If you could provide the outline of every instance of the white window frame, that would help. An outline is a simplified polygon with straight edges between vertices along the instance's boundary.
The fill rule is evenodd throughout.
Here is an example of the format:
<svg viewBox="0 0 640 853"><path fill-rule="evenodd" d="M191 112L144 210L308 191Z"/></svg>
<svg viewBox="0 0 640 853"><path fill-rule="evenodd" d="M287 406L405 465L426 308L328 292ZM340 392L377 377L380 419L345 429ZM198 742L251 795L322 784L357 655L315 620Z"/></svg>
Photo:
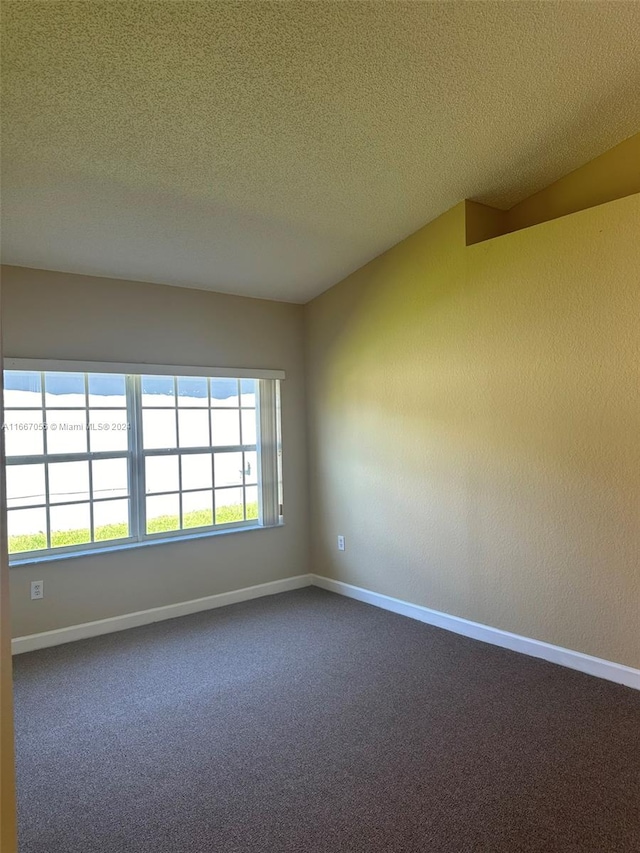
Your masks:
<svg viewBox="0 0 640 853"><path fill-rule="evenodd" d="M177 541L239 530L278 526L283 523L280 422L280 383L285 377L284 371L258 369L50 360L5 357L3 370L10 371L81 373L85 378L85 399L88 406L87 388L88 374L116 374L125 376L126 412L130 424L127 450L91 452L89 443L86 452L47 454L47 429L43 430L43 454L37 456L39 463L89 461L89 500L50 503L25 508L44 508L47 516L47 549L19 552L9 555L10 565L59 559L66 556L105 552L165 541ZM256 379L256 445L241 444L232 446L215 446L211 444L210 397L208 403L210 445L199 447L152 449L143 447L141 379L145 374L174 378L174 392L177 377L189 376L209 378ZM145 475L145 459L152 456L181 456L201 453L211 453L214 508L213 524L206 526L154 533L146 533L146 500ZM89 502L91 531L93 537L94 499L92 485L92 460L126 458L128 467L129 537L67 546L51 547L50 508ZM256 451L258 463L257 479L259 518L226 523L215 523L215 491L214 452ZM6 465L35 464L34 456L8 456ZM182 524L182 495L196 490L182 490L182 465L178 462L180 522ZM45 382L41 379L42 411L46 415ZM176 393L175 401L176 419L180 410ZM243 505L246 500L245 484L243 479ZM123 500L122 496L100 500ZM48 479L48 465L45 463L45 478ZM101 407L91 407L91 411L99 412ZM243 409L239 400L239 413ZM65 407L55 407L61 412Z"/></svg>

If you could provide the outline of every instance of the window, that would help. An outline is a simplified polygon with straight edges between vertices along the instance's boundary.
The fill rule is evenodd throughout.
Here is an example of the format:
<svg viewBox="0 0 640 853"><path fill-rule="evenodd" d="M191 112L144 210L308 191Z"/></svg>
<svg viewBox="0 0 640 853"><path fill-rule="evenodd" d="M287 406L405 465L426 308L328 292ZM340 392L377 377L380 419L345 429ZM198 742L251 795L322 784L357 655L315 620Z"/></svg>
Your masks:
<svg viewBox="0 0 640 853"><path fill-rule="evenodd" d="M226 529L281 524L279 378L260 376L201 376L191 375L192 369L176 369L175 375L156 372L141 373L88 371L51 369L9 369L5 371L5 432L9 554L12 562L60 553L91 550ZM6 359L8 367L25 364L19 360Z"/></svg>

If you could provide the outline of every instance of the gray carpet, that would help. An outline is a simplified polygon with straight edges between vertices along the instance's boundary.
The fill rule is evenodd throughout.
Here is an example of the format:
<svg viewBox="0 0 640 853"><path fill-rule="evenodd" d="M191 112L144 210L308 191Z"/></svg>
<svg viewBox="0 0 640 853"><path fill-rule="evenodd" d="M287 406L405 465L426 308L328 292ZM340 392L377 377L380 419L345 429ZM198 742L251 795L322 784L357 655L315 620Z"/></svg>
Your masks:
<svg viewBox="0 0 640 853"><path fill-rule="evenodd" d="M640 693L491 646L482 644L316 589L310 588L16 657L15 666L20 853L281 853L330 853L376 851L411 853L543 853L637 853L640 849Z"/></svg>

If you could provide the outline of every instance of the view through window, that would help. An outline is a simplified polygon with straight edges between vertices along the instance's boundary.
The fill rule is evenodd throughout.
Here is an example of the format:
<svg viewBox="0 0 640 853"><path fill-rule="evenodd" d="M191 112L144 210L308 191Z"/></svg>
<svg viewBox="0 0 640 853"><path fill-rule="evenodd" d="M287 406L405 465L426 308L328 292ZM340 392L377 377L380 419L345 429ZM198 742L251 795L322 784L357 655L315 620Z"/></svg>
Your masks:
<svg viewBox="0 0 640 853"><path fill-rule="evenodd" d="M119 543L137 542L212 529L278 523L280 513L278 463L279 459L278 380L246 378L60 372L5 370L5 424L9 553L17 557L96 548Z"/></svg>

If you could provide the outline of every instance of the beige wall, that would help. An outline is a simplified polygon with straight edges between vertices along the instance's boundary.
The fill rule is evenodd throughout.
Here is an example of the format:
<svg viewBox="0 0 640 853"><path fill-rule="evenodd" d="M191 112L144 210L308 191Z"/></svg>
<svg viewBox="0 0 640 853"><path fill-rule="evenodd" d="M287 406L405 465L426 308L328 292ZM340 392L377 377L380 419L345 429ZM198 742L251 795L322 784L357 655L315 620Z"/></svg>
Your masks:
<svg viewBox="0 0 640 853"><path fill-rule="evenodd" d="M306 306L312 538L313 568L318 573L452 614L640 668L640 362L639 345L640 195L633 195L478 244L465 247L467 204L460 204ZM346 535L346 552L337 552L336 535Z"/></svg>
<svg viewBox="0 0 640 853"><path fill-rule="evenodd" d="M285 369L287 377L282 386L283 463L285 524L282 528L242 532L174 544L160 544L116 553L71 558L34 567L11 568L11 596L14 637L196 598L308 572L308 537L303 330L303 308L295 305L223 295L204 291L11 267L3 267L3 323L5 356ZM42 578L45 582L45 599L30 602L29 581Z"/></svg>

